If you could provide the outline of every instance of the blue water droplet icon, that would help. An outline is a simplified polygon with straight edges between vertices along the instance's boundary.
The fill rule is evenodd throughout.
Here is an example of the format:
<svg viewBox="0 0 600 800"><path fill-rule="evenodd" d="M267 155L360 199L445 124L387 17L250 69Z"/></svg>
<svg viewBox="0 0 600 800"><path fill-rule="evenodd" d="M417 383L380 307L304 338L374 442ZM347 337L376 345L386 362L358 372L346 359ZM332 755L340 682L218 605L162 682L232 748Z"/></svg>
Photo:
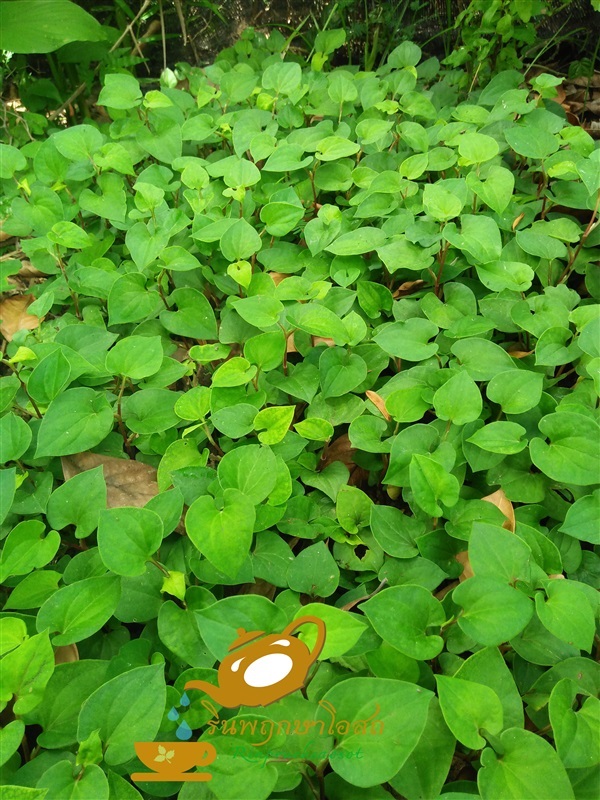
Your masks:
<svg viewBox="0 0 600 800"><path fill-rule="evenodd" d="M173 708L171 708L167 715L168 719L172 721L176 721L179 717L179 713L174 706Z"/></svg>
<svg viewBox="0 0 600 800"><path fill-rule="evenodd" d="M180 702L181 706L189 706L190 704L190 700L186 693L184 692L181 697Z"/></svg>
<svg viewBox="0 0 600 800"><path fill-rule="evenodd" d="M178 739L182 740L186 740L190 739L192 735L192 731L185 720L181 722L176 731L176 735Z"/></svg>

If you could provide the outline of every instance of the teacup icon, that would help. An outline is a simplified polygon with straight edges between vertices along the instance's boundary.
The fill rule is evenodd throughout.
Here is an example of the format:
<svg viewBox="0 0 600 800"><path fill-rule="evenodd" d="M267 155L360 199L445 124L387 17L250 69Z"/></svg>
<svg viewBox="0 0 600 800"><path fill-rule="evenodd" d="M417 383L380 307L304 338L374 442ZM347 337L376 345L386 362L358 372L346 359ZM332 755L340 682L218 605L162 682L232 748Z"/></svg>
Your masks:
<svg viewBox="0 0 600 800"><path fill-rule="evenodd" d="M137 756L152 772L131 774L131 779L136 782L151 781L159 781L163 782L174 781L206 781L211 780L211 774L206 772L186 772L196 766L207 766L215 760L217 754L215 748L211 743L203 742L136 742L134 745Z"/></svg>
<svg viewBox="0 0 600 800"><path fill-rule="evenodd" d="M250 707L266 706L301 688L305 683L310 666L315 662L323 647L325 639L325 624L322 619L312 616L305 616L291 622L282 633L265 635L263 631L247 631L238 628L238 637L229 647L229 653L218 667L218 687L203 680L187 681L183 690L198 689L204 692L223 707L234 708L242 705ZM311 650L300 640L291 634L304 624L313 624L317 631L315 644Z"/></svg>

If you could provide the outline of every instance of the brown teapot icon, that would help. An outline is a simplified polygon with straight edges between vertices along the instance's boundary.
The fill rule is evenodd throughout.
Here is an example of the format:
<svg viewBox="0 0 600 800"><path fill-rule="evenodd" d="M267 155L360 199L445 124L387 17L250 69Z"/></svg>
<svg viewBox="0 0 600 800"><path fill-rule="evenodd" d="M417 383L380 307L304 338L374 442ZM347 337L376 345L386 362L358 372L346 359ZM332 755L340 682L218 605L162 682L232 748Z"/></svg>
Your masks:
<svg viewBox="0 0 600 800"><path fill-rule="evenodd" d="M323 647L325 639L325 623L319 617L305 616L293 621L281 634L264 635L264 631L247 632L242 628L238 629L238 638L229 646L229 651L236 651L225 657L218 669L219 686L200 680L193 680L186 683L183 690L198 689L203 691L222 707L235 708L242 705L250 707L266 706L303 687L310 667L316 660ZM291 636L292 632L308 622L317 626L317 640L311 652L301 640Z"/></svg>

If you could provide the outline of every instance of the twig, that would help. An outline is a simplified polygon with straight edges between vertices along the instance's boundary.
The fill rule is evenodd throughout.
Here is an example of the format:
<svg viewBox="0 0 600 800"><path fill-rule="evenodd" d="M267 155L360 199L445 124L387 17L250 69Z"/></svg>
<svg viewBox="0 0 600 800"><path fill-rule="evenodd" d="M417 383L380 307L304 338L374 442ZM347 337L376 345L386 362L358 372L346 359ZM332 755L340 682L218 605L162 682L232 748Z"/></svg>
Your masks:
<svg viewBox="0 0 600 800"><path fill-rule="evenodd" d="M381 582L379 586L371 593L365 596L358 599L352 601L341 607L343 611L348 611L358 604L367 600L371 598L380 592L388 583L388 579L384 578Z"/></svg>
<svg viewBox="0 0 600 800"><path fill-rule="evenodd" d="M139 11L132 21L127 26L121 35L109 50L110 54L116 49L130 32L139 18L150 5L152 0L144 0L144 1ZM88 82L84 81L60 107L48 115L48 119L51 121L55 119L83 92ZM99 70L100 64L98 64L93 71L93 76Z"/></svg>
<svg viewBox="0 0 600 800"><path fill-rule="evenodd" d="M166 33L164 21L164 17L162 0L159 0L159 12L161 27L162 48L163 56L163 69L166 70L167 68L166 35Z"/></svg>
<svg viewBox="0 0 600 800"><path fill-rule="evenodd" d="M394 789L390 783L384 783L381 787L387 792L396 800L405 800L404 796L399 793Z"/></svg>
<svg viewBox="0 0 600 800"><path fill-rule="evenodd" d="M19 255L21 255L22 251L18 249L14 250L6 253L1 256L0 257L0 262L16 258L18 260Z"/></svg>
<svg viewBox="0 0 600 800"><path fill-rule="evenodd" d="M134 44L133 52L137 52L140 58L144 60L144 65L149 76L151 74L150 69L143 54L140 44L132 29L130 32L131 38Z"/></svg>
<svg viewBox="0 0 600 800"><path fill-rule="evenodd" d="M174 0L174 4L179 21L182 33L184 47L187 43L187 31L186 27L185 20L182 9L180 0Z"/></svg>

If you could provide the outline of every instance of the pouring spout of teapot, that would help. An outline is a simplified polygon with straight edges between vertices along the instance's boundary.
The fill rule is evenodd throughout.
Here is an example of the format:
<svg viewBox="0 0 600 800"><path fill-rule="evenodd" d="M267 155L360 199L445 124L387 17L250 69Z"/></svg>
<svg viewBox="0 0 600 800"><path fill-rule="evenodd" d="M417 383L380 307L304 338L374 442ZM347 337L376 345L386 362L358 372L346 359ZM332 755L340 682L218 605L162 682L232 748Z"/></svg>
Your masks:
<svg viewBox="0 0 600 800"><path fill-rule="evenodd" d="M226 692L224 692L221 688L203 680L193 680L187 682L184 687L184 691L191 689L197 689L205 693L217 703L223 707L229 708L233 708L238 706L237 698L233 697Z"/></svg>

